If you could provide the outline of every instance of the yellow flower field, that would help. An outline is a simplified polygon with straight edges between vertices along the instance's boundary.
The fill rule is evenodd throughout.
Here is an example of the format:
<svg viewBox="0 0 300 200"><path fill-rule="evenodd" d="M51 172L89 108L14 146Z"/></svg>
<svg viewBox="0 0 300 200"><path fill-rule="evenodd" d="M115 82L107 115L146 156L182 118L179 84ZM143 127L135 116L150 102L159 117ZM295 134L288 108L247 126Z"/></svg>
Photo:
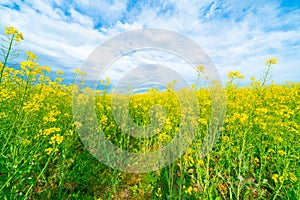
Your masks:
<svg viewBox="0 0 300 200"><path fill-rule="evenodd" d="M210 122L211 102L208 89L193 86L185 90L196 90L200 116L197 122L189 122L198 124L198 131L195 139L184 155L168 166L156 171L140 174L132 174L110 168L100 162L86 149L78 135L76 129L84 125L78 121L74 121L72 109L72 93L78 86L62 84L64 72L60 70L56 72L57 78L49 77L50 67L39 65L37 56L32 52L26 50L26 58L20 64L19 68L10 67L7 63L15 44L24 39L22 33L12 27L6 27L5 31L9 45L6 50L6 56L0 65L0 199L189 199L300 199L300 128L300 83L288 82L282 85L270 84L268 79L271 66L278 62L274 57L265 62L267 70L262 79L253 77L250 85L241 87L237 84L245 77L237 71L228 73L228 81L224 89L226 93L226 119L219 139L210 153L204 158L199 157L199 151ZM150 89L147 93L131 95L128 111L136 125L145 125L150 123L149 111L152 105L158 104L165 108L166 116L157 112L156 118L164 124L161 129L153 130L155 134L151 139L138 139L123 133L114 119L112 112L115 108L111 104L112 98L121 99L125 94L110 94L107 90L97 91L95 106L99 125L109 140L122 149L134 152L148 152L156 150L169 143L176 135L180 122L180 107L173 90L171 86L163 92ZM103 84L110 85L109 80L100 80ZM77 75L85 75L82 71L76 70ZM198 74L206 69L201 65ZM117 107L125 105L113 104ZM81 100L85 101L84 94Z"/></svg>

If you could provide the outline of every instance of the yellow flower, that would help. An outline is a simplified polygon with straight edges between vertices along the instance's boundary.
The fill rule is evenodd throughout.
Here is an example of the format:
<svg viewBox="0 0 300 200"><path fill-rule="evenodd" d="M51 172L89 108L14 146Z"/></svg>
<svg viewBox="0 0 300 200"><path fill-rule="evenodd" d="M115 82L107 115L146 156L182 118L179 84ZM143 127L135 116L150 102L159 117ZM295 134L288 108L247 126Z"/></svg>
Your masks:
<svg viewBox="0 0 300 200"><path fill-rule="evenodd" d="M61 131L61 129L60 128L52 127L53 128L49 128L44 130L39 130L39 132L43 134L45 136L47 136L51 134L52 133Z"/></svg>
<svg viewBox="0 0 300 200"><path fill-rule="evenodd" d="M283 140L283 138L279 136L274 136L275 141L282 142Z"/></svg>
<svg viewBox="0 0 300 200"><path fill-rule="evenodd" d="M282 176L279 177L279 181L281 184L284 180L284 177Z"/></svg>
<svg viewBox="0 0 300 200"><path fill-rule="evenodd" d="M205 67L201 65L197 67L197 72L202 73L205 71Z"/></svg>
<svg viewBox="0 0 300 200"><path fill-rule="evenodd" d="M66 133L66 135L68 135L72 136L74 132L73 130L68 130Z"/></svg>
<svg viewBox="0 0 300 200"><path fill-rule="evenodd" d="M270 58L272 59L268 59L266 62L267 66L269 64L276 64L277 63L277 59L275 58Z"/></svg>
<svg viewBox="0 0 300 200"><path fill-rule="evenodd" d="M21 32L17 34L15 38L16 41L19 42L21 41L19 40L24 40L23 34Z"/></svg>
<svg viewBox="0 0 300 200"><path fill-rule="evenodd" d="M198 162L199 165L204 165L204 160L203 159L199 159Z"/></svg>
<svg viewBox="0 0 300 200"><path fill-rule="evenodd" d="M8 35L14 35L15 37L15 39L18 43L20 40L24 40L24 38L21 32L16 29L13 27L5 27L5 34Z"/></svg>
<svg viewBox="0 0 300 200"><path fill-rule="evenodd" d="M63 136L59 135L60 134L55 134L55 135L51 137L51 141L48 143L53 144L55 144L55 141L57 144L61 144L63 140Z"/></svg>
<svg viewBox="0 0 300 200"><path fill-rule="evenodd" d="M286 152L282 150L278 150L278 153L281 155L286 155Z"/></svg>
<svg viewBox="0 0 300 200"><path fill-rule="evenodd" d="M157 198L158 197L162 197L161 188L158 188L157 192L156 193Z"/></svg>
<svg viewBox="0 0 300 200"><path fill-rule="evenodd" d="M239 79L244 79L244 75L243 75L238 71L230 71L228 75L228 78L231 79L235 78L235 77Z"/></svg>
<svg viewBox="0 0 300 200"><path fill-rule="evenodd" d="M291 182L296 182L298 180L295 174L291 172L289 172L288 175Z"/></svg>
<svg viewBox="0 0 300 200"><path fill-rule="evenodd" d="M109 86L110 84L110 78L106 78L106 86Z"/></svg>
<svg viewBox="0 0 300 200"><path fill-rule="evenodd" d="M222 141L225 142L229 142L230 140L231 139L227 136L222 136Z"/></svg>
<svg viewBox="0 0 300 200"><path fill-rule="evenodd" d="M33 60L37 60L38 59L36 55L32 52L28 51L26 51L26 55L29 56L27 57Z"/></svg>
<svg viewBox="0 0 300 200"><path fill-rule="evenodd" d="M278 179L279 175L277 174L273 174L272 177L273 180L276 184L278 181Z"/></svg>
<svg viewBox="0 0 300 200"><path fill-rule="evenodd" d="M259 159L256 157L254 157L253 160L256 164L257 163L259 162Z"/></svg>
<svg viewBox="0 0 300 200"><path fill-rule="evenodd" d="M253 76L249 79L252 81L256 81L257 79Z"/></svg>
<svg viewBox="0 0 300 200"><path fill-rule="evenodd" d="M61 70L57 70L56 74L59 75L63 75L65 73Z"/></svg>
<svg viewBox="0 0 300 200"><path fill-rule="evenodd" d="M272 149L270 149L266 152L270 153L274 153L276 152Z"/></svg>
<svg viewBox="0 0 300 200"><path fill-rule="evenodd" d="M207 125L208 124L207 119L203 118L199 118L198 121L199 123L203 125Z"/></svg>
<svg viewBox="0 0 300 200"><path fill-rule="evenodd" d="M79 75L86 75L86 72L82 71L78 69L75 69L74 72L75 73Z"/></svg>
<svg viewBox="0 0 300 200"><path fill-rule="evenodd" d="M53 150L53 148L48 148L44 150L46 151L45 152L49 155L50 155Z"/></svg>
<svg viewBox="0 0 300 200"><path fill-rule="evenodd" d="M192 195L193 188L190 186L189 185L188 189L185 190L185 193Z"/></svg>
<svg viewBox="0 0 300 200"><path fill-rule="evenodd" d="M54 149L50 147L50 148L45 149L45 151L49 156L51 153L52 152L56 152L59 150L56 148Z"/></svg>
<svg viewBox="0 0 300 200"><path fill-rule="evenodd" d="M5 30L5 34L8 35L13 35L18 33L20 31L17 30L13 27L7 27L6 25Z"/></svg>
<svg viewBox="0 0 300 200"><path fill-rule="evenodd" d="M26 145L26 144L30 144L31 142L27 139L25 139L22 143Z"/></svg>
<svg viewBox="0 0 300 200"><path fill-rule="evenodd" d="M26 61L20 62L20 66L22 70L23 69L25 71L36 68L38 65L38 63L31 61L33 60L28 60Z"/></svg>
<svg viewBox="0 0 300 200"><path fill-rule="evenodd" d="M41 69L49 73L50 71L51 73L51 68L47 66L42 66Z"/></svg>

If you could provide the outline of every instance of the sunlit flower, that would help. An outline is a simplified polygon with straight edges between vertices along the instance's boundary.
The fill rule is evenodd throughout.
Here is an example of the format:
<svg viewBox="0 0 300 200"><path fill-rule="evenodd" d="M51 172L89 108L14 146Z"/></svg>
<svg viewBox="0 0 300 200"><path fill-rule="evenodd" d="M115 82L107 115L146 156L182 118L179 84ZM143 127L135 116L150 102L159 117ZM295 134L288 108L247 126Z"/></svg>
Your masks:
<svg viewBox="0 0 300 200"><path fill-rule="evenodd" d="M53 148L48 148L44 150L46 151L45 152L49 155L50 155L53 150Z"/></svg>
<svg viewBox="0 0 300 200"><path fill-rule="evenodd" d="M49 143L52 144L56 144L54 143L61 144L63 140L63 136L62 136L59 134L54 134L56 135L52 136Z"/></svg>
<svg viewBox="0 0 300 200"><path fill-rule="evenodd" d="M274 174L273 173L272 178L275 183L278 183L278 179L279 175L278 174Z"/></svg>
<svg viewBox="0 0 300 200"><path fill-rule="evenodd" d="M26 55L29 56L27 57L33 60L37 60L38 59L36 55L32 52L28 51L26 51Z"/></svg>
<svg viewBox="0 0 300 200"><path fill-rule="evenodd" d="M197 72L202 73L205 71L205 67L201 65L197 67Z"/></svg>
<svg viewBox="0 0 300 200"><path fill-rule="evenodd" d="M270 58L272 59L268 59L266 62L267 66L269 64L276 64L277 63L277 59L275 58Z"/></svg>
<svg viewBox="0 0 300 200"><path fill-rule="evenodd" d="M61 70L57 70L56 73L58 75L63 75L65 73Z"/></svg>
<svg viewBox="0 0 300 200"><path fill-rule="evenodd" d="M190 195L192 195L193 188L194 187L190 186L185 190L185 194L186 193Z"/></svg>
<svg viewBox="0 0 300 200"><path fill-rule="evenodd" d="M286 155L286 152L282 150L278 150L278 153L281 155Z"/></svg>
<svg viewBox="0 0 300 200"><path fill-rule="evenodd" d="M13 35L14 38L16 42L20 42L20 40L24 40L23 34L19 31L13 27L5 27L5 34L8 35Z"/></svg>

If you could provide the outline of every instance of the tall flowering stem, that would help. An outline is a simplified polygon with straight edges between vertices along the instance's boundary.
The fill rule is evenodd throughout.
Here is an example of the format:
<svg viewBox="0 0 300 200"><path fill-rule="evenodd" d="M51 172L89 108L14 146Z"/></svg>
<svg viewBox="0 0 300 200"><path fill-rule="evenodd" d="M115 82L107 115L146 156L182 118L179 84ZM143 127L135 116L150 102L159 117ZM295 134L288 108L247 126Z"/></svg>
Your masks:
<svg viewBox="0 0 300 200"><path fill-rule="evenodd" d="M13 37L9 38L9 45L7 51L5 55L4 62L0 70L0 83L1 85L3 74L3 72L6 65L12 49L13 44L14 40L16 42L20 42L20 40L24 40L23 36L21 32L12 27L5 27L5 33L6 35L10 35Z"/></svg>
<svg viewBox="0 0 300 200"><path fill-rule="evenodd" d="M262 78L262 82L261 86L264 86L268 80L269 81L271 79L271 75L270 74L271 70L271 66L272 64L276 64L277 63L277 59L276 58L272 58L268 60L267 60L265 64L267 67L265 72Z"/></svg>

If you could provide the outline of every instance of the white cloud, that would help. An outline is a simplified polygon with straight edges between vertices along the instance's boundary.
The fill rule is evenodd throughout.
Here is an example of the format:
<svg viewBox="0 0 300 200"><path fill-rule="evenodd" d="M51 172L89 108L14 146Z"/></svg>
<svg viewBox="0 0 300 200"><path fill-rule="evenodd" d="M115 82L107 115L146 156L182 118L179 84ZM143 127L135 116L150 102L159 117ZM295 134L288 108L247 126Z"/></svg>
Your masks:
<svg viewBox="0 0 300 200"><path fill-rule="evenodd" d="M13 25L24 33L24 47L36 52L40 55L40 61L47 60L54 62L53 66L70 70L80 65L95 47L111 37L127 31L145 27L153 27L172 30L183 34L197 42L208 54L216 64L222 77L225 79L227 74L231 70L239 70L248 78L253 75L259 75L263 71L264 61L270 57L278 57L278 63L273 70L274 77L278 83L288 79L299 82L299 78L295 72L299 72L300 38L300 9L289 10L281 7L279 1L225 1L221 0L211 1L197 1L173 0L156 2L152 5L148 2L138 2L139 6L130 8L130 12L127 11L128 1L102 1L82 0L72 3L60 0L44 1L33 0L31 3L5 0L0 5L12 5L17 2L22 10L19 11L2 6L0 8L0 20L2 25ZM150 60L155 57L144 55L146 60ZM99 26L97 31L93 26ZM165 58L166 62L173 63ZM124 63L129 64L127 59Z"/></svg>
<svg viewBox="0 0 300 200"><path fill-rule="evenodd" d="M6 25L12 25L22 31L26 41L23 42L24 48L35 52L39 55L41 64L53 65L54 69L60 68L64 68L67 70L71 70L80 67L81 64L95 47L108 38L92 28L87 28L86 24L82 25L78 23L69 23L62 20L56 19L58 17L49 18L48 15L43 15L36 12L30 7L24 4L20 12L19 11L3 7L1 9L0 20ZM46 60L54 61L54 63L43 63L43 59ZM84 20L75 14L72 16L77 18L79 21Z"/></svg>
<svg viewBox="0 0 300 200"><path fill-rule="evenodd" d="M69 11L71 14L72 19L76 22L83 26L90 28L93 28L94 26L93 21L90 17L83 15L75 10L76 9L71 8Z"/></svg>

